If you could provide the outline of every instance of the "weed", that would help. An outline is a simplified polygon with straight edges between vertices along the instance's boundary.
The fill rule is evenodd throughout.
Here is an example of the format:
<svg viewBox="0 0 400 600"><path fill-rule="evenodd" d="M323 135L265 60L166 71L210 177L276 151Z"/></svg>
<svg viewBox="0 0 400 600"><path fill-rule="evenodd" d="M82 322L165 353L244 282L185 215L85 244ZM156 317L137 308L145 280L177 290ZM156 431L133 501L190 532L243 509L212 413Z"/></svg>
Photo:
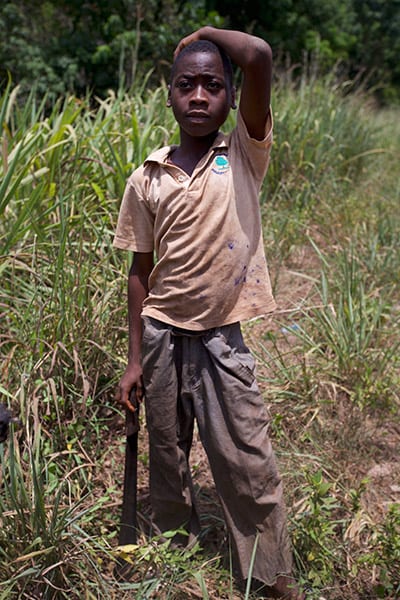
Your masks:
<svg viewBox="0 0 400 600"><path fill-rule="evenodd" d="M95 505L89 502L87 472L95 466L76 452L52 453L51 445L43 434L36 414L28 416L25 426L26 442L20 447L12 437L7 452L1 452L1 469L2 493L0 498L1 520L0 536L1 540L1 552L0 571L1 575L0 598L25 597L61 598L79 597L83 591L81 575L89 570L95 578L100 589L105 588L98 571L96 541L93 525L101 505L109 501L106 495Z"/></svg>
<svg viewBox="0 0 400 600"><path fill-rule="evenodd" d="M336 517L341 506L336 496L336 491L333 485L325 480L321 470L314 473L305 473L306 485L301 490L301 499L292 520L292 533L296 559L301 572L305 574L305 578L315 586L320 587L331 583L334 579L340 563L340 546L338 546L337 537L338 530L343 527L343 519Z"/></svg>
<svg viewBox="0 0 400 600"><path fill-rule="evenodd" d="M359 562L362 564L368 564L373 569L375 584L375 592L377 598L397 598L400 592L400 504L391 504L388 509L386 516L382 524L377 528L374 536L372 549L363 556Z"/></svg>
<svg viewBox="0 0 400 600"><path fill-rule="evenodd" d="M223 571L218 560L206 561L201 552L189 556L166 545L144 541L135 555L137 569L132 583L118 584L110 574L118 520L118 493L114 485L121 477L122 418L113 406L113 388L125 363L126 347L125 259L111 245L119 204L128 174L154 149L179 138L172 113L165 107L166 86L147 91L113 94L102 100L62 98L50 107L46 98L39 104L31 97L19 104L18 89L9 84L0 99L0 282L0 394L24 424L1 449L0 518L0 598L151 598L230 598L237 596L231 571ZM366 433L372 419L385 416L395 430L399 401L399 197L398 158L400 149L397 111L371 113L365 96L345 94L345 84L314 79L295 82L283 77L274 90L275 140L268 177L261 196L263 228L275 292L284 309L265 328L262 319L256 327L261 386L270 405L277 452L283 464L299 576L312 580L315 590L331 600L358 598L362 575L355 581L347 575L348 549L343 533L346 519L353 524L362 512L364 492L353 479L359 469L361 481L379 447ZM369 518L350 564L362 553L377 574L375 594L398 595L398 509L392 508L383 525ZM347 436L341 453L338 430L349 432L356 422L354 436ZM353 493L342 489L350 479ZM147 449L141 448L140 455L146 463ZM357 450L368 446L368 458ZM347 581L346 596L339 587ZM357 421L350 418L356 407Z"/></svg>
<svg viewBox="0 0 400 600"><path fill-rule="evenodd" d="M369 281L369 274L363 270L353 248L345 248L335 259L335 277L331 278L332 264L314 245L323 264L318 291L320 298L320 306L302 315L301 323L293 333L301 340L305 354L313 355L315 361L332 377L343 386L353 390L351 396L354 402L363 407L389 408L397 402L397 396L391 390L396 377L398 351L400 342L393 337L393 327L397 322L391 313L390 303L386 300L384 294L377 294L374 282Z"/></svg>

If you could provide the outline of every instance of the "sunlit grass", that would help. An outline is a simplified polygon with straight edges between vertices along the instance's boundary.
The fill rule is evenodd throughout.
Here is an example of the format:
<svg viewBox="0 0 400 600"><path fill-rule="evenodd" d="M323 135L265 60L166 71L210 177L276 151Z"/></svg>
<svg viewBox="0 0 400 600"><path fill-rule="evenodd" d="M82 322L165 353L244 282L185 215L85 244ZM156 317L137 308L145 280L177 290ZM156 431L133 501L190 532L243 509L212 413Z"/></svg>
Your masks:
<svg viewBox="0 0 400 600"><path fill-rule="evenodd" d="M17 88L9 86L0 100L1 163L0 168L0 352L1 398L21 417L22 426L1 449L0 515L0 598L151 598L235 598L231 575L218 560L200 553L190 556L141 541L131 583L120 584L113 576L122 472L123 420L113 402L113 389L125 362L127 341L125 287L128 258L112 248L112 237L127 176L154 149L178 138L164 87L134 95L112 94L105 100L62 98L52 107L35 103L34 95L19 106ZM395 509L379 520L361 505L366 483L352 482L343 457L369 447L363 436L365 424L397 420L399 404L399 332L400 231L398 162L400 154L400 121L397 113L372 110L368 97L346 94L347 84L319 80L295 82L281 80L274 93L275 140L270 169L261 200L267 254L276 294L285 302L287 276L307 283L307 293L288 302L270 324L257 323L255 341L262 388L272 413L272 429L288 492L288 507L299 577L314 582L315 594L334 599L349 598L367 597L378 588L389 595L396 593L395 574L400 571L396 535L399 514Z"/></svg>

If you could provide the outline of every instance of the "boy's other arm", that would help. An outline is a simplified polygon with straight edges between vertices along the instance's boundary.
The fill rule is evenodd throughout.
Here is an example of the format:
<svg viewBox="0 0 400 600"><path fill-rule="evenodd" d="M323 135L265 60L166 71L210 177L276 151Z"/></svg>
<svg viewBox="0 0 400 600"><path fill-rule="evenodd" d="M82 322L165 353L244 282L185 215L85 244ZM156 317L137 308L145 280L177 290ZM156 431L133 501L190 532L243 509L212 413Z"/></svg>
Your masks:
<svg viewBox="0 0 400 600"><path fill-rule="evenodd" d="M154 265L153 252L149 253L135 253L128 277L128 312L129 334L128 363L125 371L120 381L116 396L117 401L130 410L134 410L129 400L129 394L134 386L136 389L136 396L138 401L142 400L143 396L141 357L142 325L141 317L142 305L148 294L148 280Z"/></svg>
<svg viewBox="0 0 400 600"><path fill-rule="evenodd" d="M181 40L176 49L175 56L186 46L194 41L201 39L206 39L220 46L229 55L231 59L241 70L243 76L240 99L240 110L250 136L260 140L264 138L266 121L269 114L270 105L272 70L272 52L269 44L260 38L238 31L226 30L205 26Z"/></svg>

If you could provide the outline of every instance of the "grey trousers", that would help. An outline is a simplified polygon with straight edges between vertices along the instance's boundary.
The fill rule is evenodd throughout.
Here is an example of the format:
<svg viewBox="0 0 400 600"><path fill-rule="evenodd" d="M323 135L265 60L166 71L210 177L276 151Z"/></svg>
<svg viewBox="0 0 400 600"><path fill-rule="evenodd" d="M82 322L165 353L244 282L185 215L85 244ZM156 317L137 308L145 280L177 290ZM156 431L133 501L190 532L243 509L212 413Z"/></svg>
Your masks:
<svg viewBox="0 0 400 600"><path fill-rule="evenodd" d="M286 526L285 508L282 497L282 486L267 431L268 421L266 410L255 379L255 362L243 340L239 323L198 333L181 330L144 316L142 357L146 413L150 450L150 495L152 507L152 521L157 531L164 532L184 527L195 536L200 529L194 501L189 461L195 419L201 440L206 452L231 539L239 575L244 579L248 578L254 544L258 544L251 577L271 586L279 574L290 574L292 561Z"/></svg>

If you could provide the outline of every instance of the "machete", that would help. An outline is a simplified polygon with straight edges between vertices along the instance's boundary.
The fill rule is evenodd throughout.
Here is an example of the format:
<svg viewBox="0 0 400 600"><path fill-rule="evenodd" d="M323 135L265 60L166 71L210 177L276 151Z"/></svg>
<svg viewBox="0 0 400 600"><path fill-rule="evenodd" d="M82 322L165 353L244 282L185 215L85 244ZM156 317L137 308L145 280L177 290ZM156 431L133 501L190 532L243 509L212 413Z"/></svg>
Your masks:
<svg viewBox="0 0 400 600"><path fill-rule="evenodd" d="M136 544L137 538L137 467L138 445L138 433L140 428L139 419L139 404L136 397L136 388L132 388L129 400L135 409L135 411L126 410L126 438L125 461L122 513L120 526L119 541L120 546L131 544Z"/></svg>

